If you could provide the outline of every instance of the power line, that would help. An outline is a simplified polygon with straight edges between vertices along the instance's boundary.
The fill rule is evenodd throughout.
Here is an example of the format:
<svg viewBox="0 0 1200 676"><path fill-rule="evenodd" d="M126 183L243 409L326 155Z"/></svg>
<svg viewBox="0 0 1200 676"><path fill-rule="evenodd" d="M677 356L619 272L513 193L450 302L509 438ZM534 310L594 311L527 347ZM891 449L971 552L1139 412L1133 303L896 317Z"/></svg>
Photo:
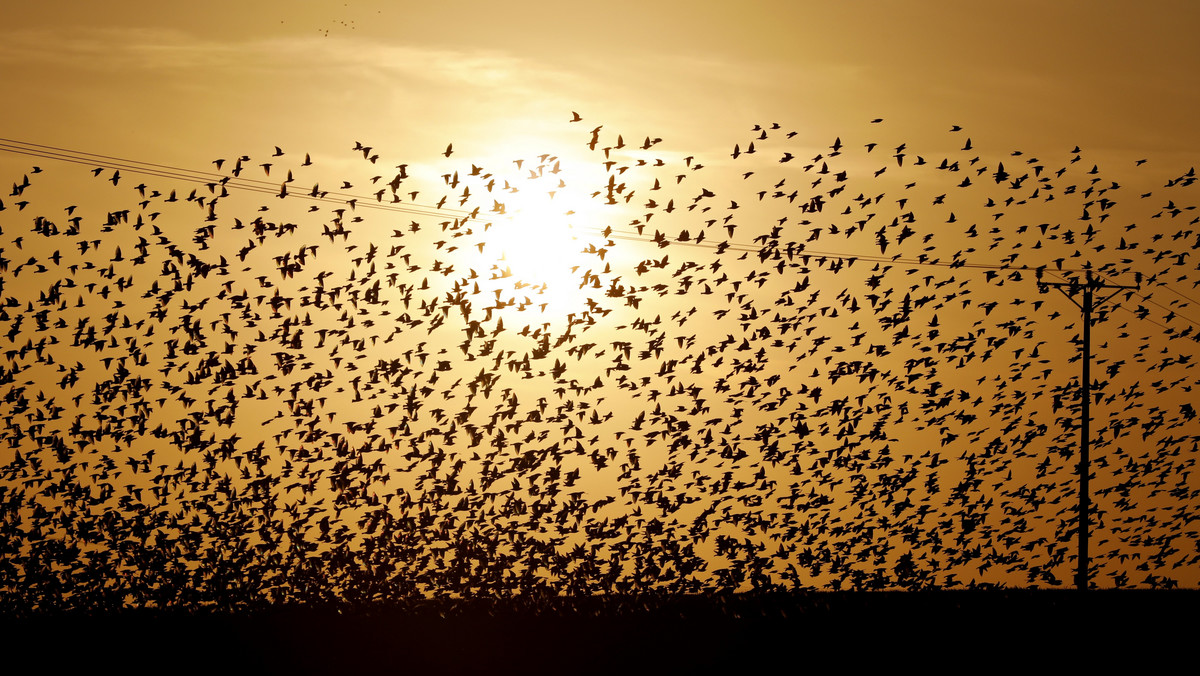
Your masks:
<svg viewBox="0 0 1200 676"><path fill-rule="evenodd" d="M0 138L0 150L90 166L98 164L135 173L204 184L214 190L218 186L274 195L280 194L277 184L259 179L232 177L222 174L130 159L4 138ZM924 259L806 249L801 246L793 255L827 258L851 263L857 261L937 267L1001 270L1036 270L1036 266L974 263L960 260L946 262ZM287 196L329 203L343 204L354 200L354 206L428 216L454 215L467 216L473 213L459 209L416 204L383 203L370 196L334 191L321 191L317 194L288 191ZM670 245L683 245L703 248L732 250L748 253L759 253L772 247L736 242L709 243L669 239ZM609 231L609 238L646 243L657 243L658 239L629 231ZM580 230L598 233L603 231L595 226L581 226ZM1078 273L1084 270L1067 269Z"/></svg>
<svg viewBox="0 0 1200 676"><path fill-rule="evenodd" d="M1148 303L1156 306L1166 311L1172 316L1183 320L1200 329L1200 323L1187 316L1177 313L1172 309L1154 300L1149 295L1145 295L1138 293L1139 289L1130 290L1129 294L1135 296ZM1141 321L1145 321L1153 324L1167 331L1171 330L1165 325L1138 315L1138 313L1123 306L1119 305L1117 307L1131 313ZM1186 296L1163 283L1157 285L1185 298ZM1108 279L1107 275L1096 273ZM1197 334L1197 340L1200 340L1200 334Z"/></svg>
<svg viewBox="0 0 1200 676"><path fill-rule="evenodd" d="M14 153L90 166L99 165L107 169L115 169L137 174L154 176L202 184L214 189L218 186L267 194L278 195L284 182L278 183L257 179L234 177L218 173L139 161L0 138L0 151ZM441 208L433 205L376 202L374 195L359 195L338 191L317 191L317 195L301 191L288 191L286 196L328 203L343 204L354 200L356 206L429 216L436 215L466 215L470 212L454 208Z"/></svg>
<svg viewBox="0 0 1200 676"><path fill-rule="evenodd" d="M215 193L217 186L276 196L283 196L333 204L351 204L353 208L374 209L428 217L471 217L478 212L418 203L385 202L373 195L362 195L339 191L319 191L316 187L311 191L282 191L287 182L276 183L260 179L233 177L219 173L131 159L0 137L0 151L90 166L100 165L112 169L205 185ZM795 257L839 260L850 264L856 262L895 264L928 267L957 268L1000 271L1048 271L1049 265L1036 266L971 262L956 258L948 261L921 256L917 258L841 252L806 248L801 244L789 253ZM579 226L579 231L605 235L608 239L634 242L676 245L759 254L769 250L772 261L789 252L773 246L734 242L701 242L677 239L667 240L628 231L619 231L591 226ZM1064 272L1085 273L1087 268L1055 268ZM512 216L501 212L498 216Z"/></svg>
<svg viewBox="0 0 1200 676"><path fill-rule="evenodd" d="M1164 288L1181 297L1193 304L1200 305L1200 301L1195 300L1189 296L1182 293L1165 284L1159 284Z"/></svg>

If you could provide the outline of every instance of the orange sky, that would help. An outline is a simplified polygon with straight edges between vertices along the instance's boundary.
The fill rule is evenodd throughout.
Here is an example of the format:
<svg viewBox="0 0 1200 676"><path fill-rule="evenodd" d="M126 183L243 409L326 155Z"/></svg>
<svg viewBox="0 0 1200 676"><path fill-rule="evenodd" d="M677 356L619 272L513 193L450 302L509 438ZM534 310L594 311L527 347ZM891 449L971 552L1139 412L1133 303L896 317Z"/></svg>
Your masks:
<svg viewBox="0 0 1200 676"><path fill-rule="evenodd" d="M1112 284L1149 284L1116 300L1096 330L1095 484L1103 514L1093 547L1097 585L1197 584L1193 412L1194 226L1197 94L1185 78L1200 68L1189 3L1007 3L1003 8L947 3L611 3L576 11L561 3L467 3L399 9L394 3L217 3L183 9L138 2L13 8L1 31L0 172L15 185L0 219L9 362L7 447L45 464L9 468L2 477L28 525L41 507L92 524L108 509L158 522L139 546L194 573L213 564L219 529L204 526L196 543L181 534L213 504L243 531L229 541L260 546L270 519L307 537L328 566L330 520L350 528L349 546L377 573L389 557L362 553L386 512L420 525L386 549L421 593L525 589L502 570L523 571L563 590L579 579L606 590L679 585L912 585L914 569L929 584L1070 585L1077 396L1079 312L1060 293L1038 294L1031 268L1046 267L1056 282L1090 263ZM63 525L21 535L20 572L5 570L0 589L17 595L41 541L75 543L84 553L122 548ZM520 558L531 540L562 555L596 544L587 565ZM84 509L44 488L61 479L103 496ZM298 587L295 542L281 565L265 551L255 562ZM128 553L113 567L167 585L165 572ZM230 193L217 199L214 187L168 174L181 169L226 177ZM147 465L110 478L90 474L104 456ZM75 460L47 451L47 429L80 446ZM188 485L185 468L212 454L207 483ZM91 325L116 346L79 346L77 328ZM153 507L118 501L165 485L168 493ZM549 509L531 530L513 501ZM45 300L55 278L70 279L64 305ZM36 215L55 221L60 233L26 232ZM625 545L603 535L620 521ZM818 195L828 208L802 211Z"/></svg>
<svg viewBox="0 0 1200 676"><path fill-rule="evenodd" d="M247 143L320 143L340 144L359 137L424 156L414 137L484 145L523 126L541 127L572 109L621 129L670 130L671 141L695 151L724 147L737 130L762 120L790 121L823 137L853 122L884 116L914 141L958 123L1002 146L1056 148L1078 145L1107 155L1152 154L1179 160L1195 152L1196 138L1190 114L1198 102L1185 77L1200 65L1189 37L1195 10L1188 2L1019 2L987 7L948 2L862 3L837 7L822 3L615 3L574 13L560 3L470 4L398 8L388 3L210 3L190 9L129 2L95 7L79 3L66 12L46 4L9 9L1 55L10 105L1 119L23 139L173 161L208 157L202 150Z"/></svg>

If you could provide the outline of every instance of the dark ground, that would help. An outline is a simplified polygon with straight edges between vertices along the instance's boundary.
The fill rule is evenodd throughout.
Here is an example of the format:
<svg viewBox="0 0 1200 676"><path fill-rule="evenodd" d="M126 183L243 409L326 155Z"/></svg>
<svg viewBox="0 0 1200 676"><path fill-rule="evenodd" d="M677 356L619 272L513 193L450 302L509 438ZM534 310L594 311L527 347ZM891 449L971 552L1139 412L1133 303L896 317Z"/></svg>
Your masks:
<svg viewBox="0 0 1200 676"><path fill-rule="evenodd" d="M823 592L783 596L557 599L545 602L431 601L409 607L323 608L271 608L234 613L133 611L101 615L63 614L0 618L0 643L11 660L31 659L54 672L76 667L118 666L120 673L592 673L706 673L753 674L806 673L836 667L856 673L907 666L949 671L1016 669L1072 673L1082 665L1157 671L1181 662L1193 670L1200 641L1200 590L1060 591Z"/></svg>

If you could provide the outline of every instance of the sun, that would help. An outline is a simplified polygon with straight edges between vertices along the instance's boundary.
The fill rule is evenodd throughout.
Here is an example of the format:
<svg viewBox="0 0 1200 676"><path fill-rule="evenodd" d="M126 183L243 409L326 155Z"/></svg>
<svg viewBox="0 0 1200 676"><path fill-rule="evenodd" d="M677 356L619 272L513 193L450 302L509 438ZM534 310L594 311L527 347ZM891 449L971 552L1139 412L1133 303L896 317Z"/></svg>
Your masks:
<svg viewBox="0 0 1200 676"><path fill-rule="evenodd" d="M596 292L587 290L594 281L589 275L600 262L595 253L594 243L603 227L598 224L600 216L598 205L590 197L557 182L548 190L527 187L497 200L501 206L484 233L479 253L493 272L502 278L510 280L521 297L529 297L531 303L547 310L568 311Z"/></svg>
<svg viewBox="0 0 1200 676"><path fill-rule="evenodd" d="M492 226L487 245L496 257L496 265L506 275L511 274L518 282L529 284L540 298L534 299L537 304L546 303L558 310L578 300L580 287L584 285L580 267L586 263L580 229L572 217L580 213L555 202L550 198L520 201Z"/></svg>

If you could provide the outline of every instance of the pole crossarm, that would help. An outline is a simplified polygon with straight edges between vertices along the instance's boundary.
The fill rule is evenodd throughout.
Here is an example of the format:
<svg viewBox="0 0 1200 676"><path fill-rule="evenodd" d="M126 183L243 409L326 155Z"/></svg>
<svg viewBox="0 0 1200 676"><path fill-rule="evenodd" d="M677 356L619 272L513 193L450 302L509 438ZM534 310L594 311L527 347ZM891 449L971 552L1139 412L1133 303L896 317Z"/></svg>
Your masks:
<svg viewBox="0 0 1200 676"><path fill-rule="evenodd" d="M1080 290L1093 291L1103 289L1114 289L1114 292L1097 303L1093 303L1093 309L1105 303L1115 297L1123 290L1139 290L1141 285L1115 285L1105 283L1093 275L1092 271L1086 270L1086 280L1081 282L1077 279L1065 282L1046 282L1039 279L1036 283L1041 287L1055 287L1082 310L1084 306L1074 299L1074 294Z"/></svg>
<svg viewBox="0 0 1200 676"><path fill-rule="evenodd" d="M1067 282L1055 283L1038 281L1039 285L1056 288L1081 309L1083 315L1082 366L1081 386L1082 390L1080 437L1080 461L1078 465L1079 483L1078 534L1078 564L1075 583L1080 591L1087 590L1089 583L1089 553L1088 549L1090 497L1089 493L1091 380L1090 375L1092 312L1096 307L1105 303L1124 290L1136 290L1141 286L1106 284L1094 275L1091 270L1086 270L1083 283L1076 279ZM1095 303L1095 292L1102 289L1114 289L1113 293ZM1074 299L1075 293L1082 291L1082 304Z"/></svg>

